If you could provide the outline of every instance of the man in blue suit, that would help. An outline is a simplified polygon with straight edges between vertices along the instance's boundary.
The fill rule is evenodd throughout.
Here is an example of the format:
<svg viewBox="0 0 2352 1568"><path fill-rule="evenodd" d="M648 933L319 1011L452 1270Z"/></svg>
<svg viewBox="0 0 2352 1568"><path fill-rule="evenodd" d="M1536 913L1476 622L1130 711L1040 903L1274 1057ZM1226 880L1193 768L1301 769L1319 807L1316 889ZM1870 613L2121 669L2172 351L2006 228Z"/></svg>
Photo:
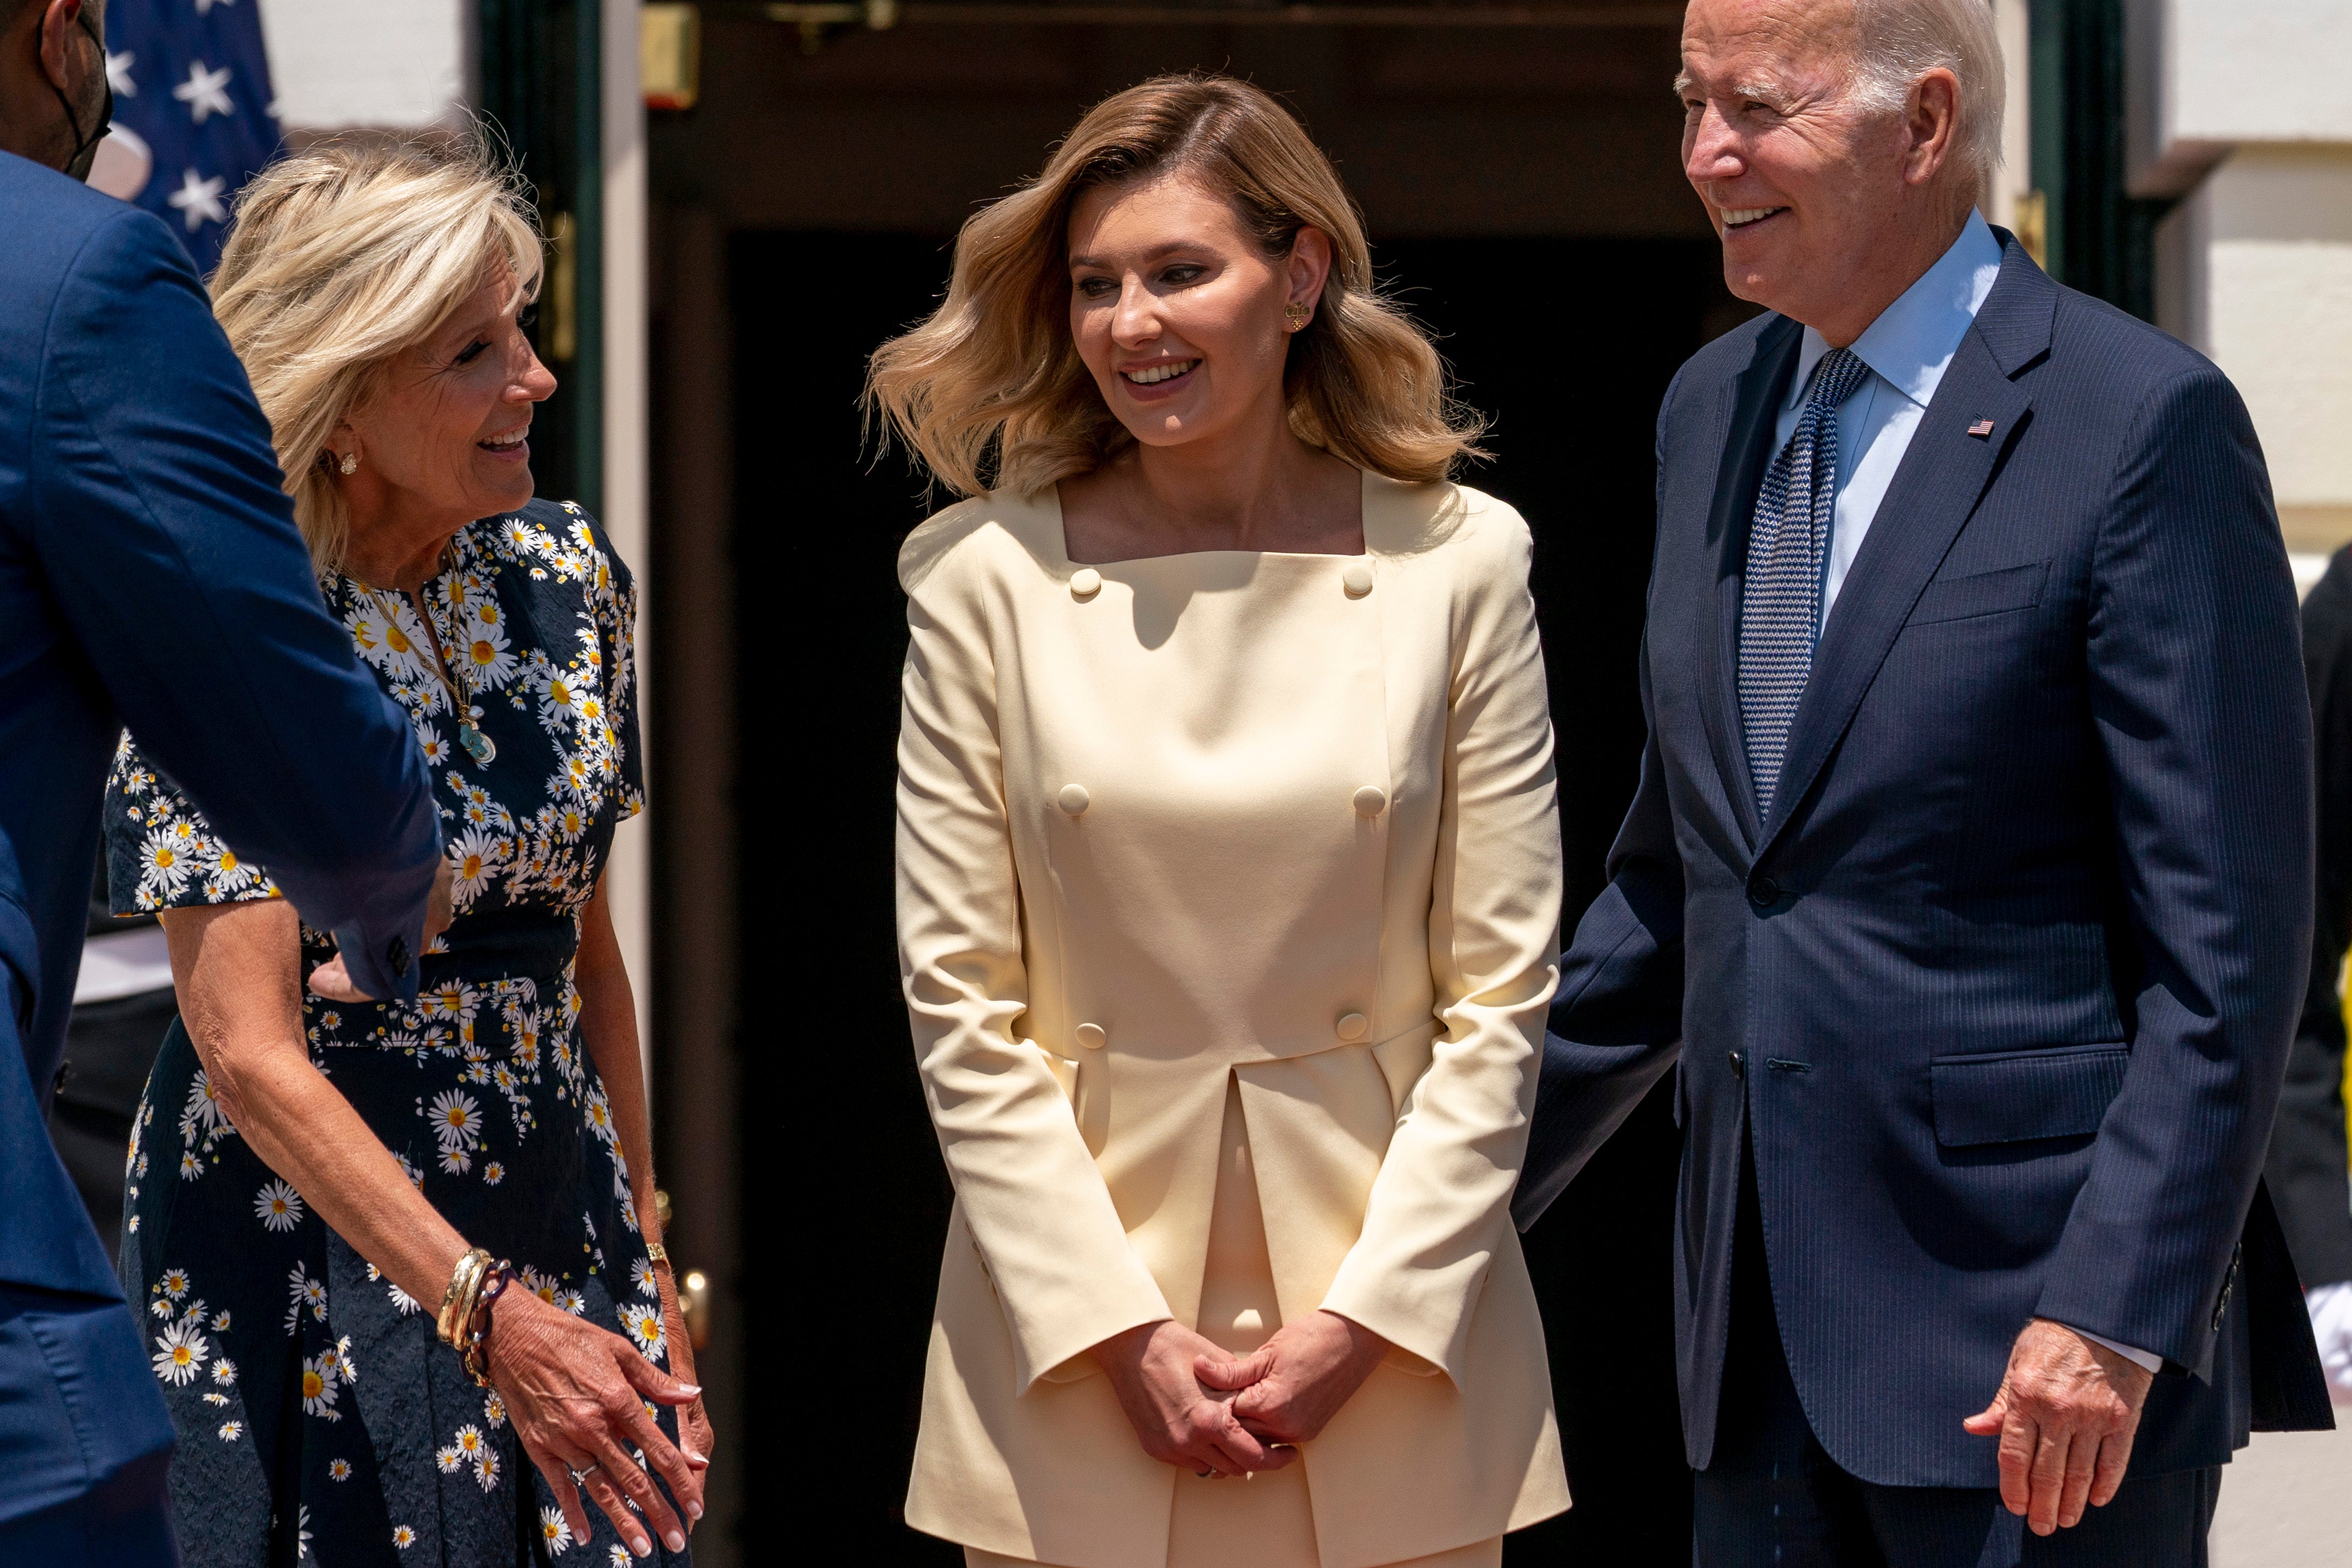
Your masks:
<svg viewBox="0 0 2352 1568"><path fill-rule="evenodd" d="M425 765L405 723L356 664L349 637L325 614L258 408L184 255L158 219L77 184L107 120L102 20L94 0L0 0L0 1563L122 1567L174 1562L163 1479L173 1436L141 1333L44 1128L75 984L108 760L126 722L244 856L266 862L310 924L335 931L352 983L369 994L412 996L442 857Z"/></svg>
<svg viewBox="0 0 2352 1568"><path fill-rule="evenodd" d="M1771 309L1685 364L1658 417L1657 539L1641 671L1649 734L1636 798L1563 966L1517 1214L1528 1225L1669 1064L1685 1143L1675 1259L1683 1425L1696 1479L1696 1561L1707 1568L1790 1565L2200 1564L2221 1468L2252 1426L2330 1424L2293 1269L2259 1176L2310 951L2311 755L2293 588L2253 430L2229 381L2194 352L2058 284L1973 211L1999 159L2002 64L1983 0L1692 0L1682 38L1685 169L1719 233L1731 290Z"/></svg>

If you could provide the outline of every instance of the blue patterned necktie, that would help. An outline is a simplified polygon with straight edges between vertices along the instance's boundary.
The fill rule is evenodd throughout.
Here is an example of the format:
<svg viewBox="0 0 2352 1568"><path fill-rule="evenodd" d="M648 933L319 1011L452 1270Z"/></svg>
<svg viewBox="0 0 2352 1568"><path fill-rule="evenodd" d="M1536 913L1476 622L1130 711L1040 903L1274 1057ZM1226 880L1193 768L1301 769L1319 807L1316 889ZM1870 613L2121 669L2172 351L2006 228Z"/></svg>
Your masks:
<svg viewBox="0 0 2352 1568"><path fill-rule="evenodd" d="M1833 349L1820 359L1794 433L1772 463L1759 494L1748 545L1739 623L1738 688L1748 758L1759 814L1769 818L1785 753L1790 724L1806 684L1819 625L1824 566L1832 523L1838 450L1835 412L1869 371L1848 349Z"/></svg>

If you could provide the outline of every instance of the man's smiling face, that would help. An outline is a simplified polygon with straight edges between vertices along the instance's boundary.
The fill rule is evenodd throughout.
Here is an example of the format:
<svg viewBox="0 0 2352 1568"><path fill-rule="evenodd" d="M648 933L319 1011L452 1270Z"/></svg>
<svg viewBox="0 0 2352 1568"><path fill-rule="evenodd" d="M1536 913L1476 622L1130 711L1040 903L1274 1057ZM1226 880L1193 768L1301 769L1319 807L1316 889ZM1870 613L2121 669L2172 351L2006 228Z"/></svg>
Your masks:
<svg viewBox="0 0 2352 1568"><path fill-rule="evenodd" d="M1734 294L1812 324L1826 321L1909 204L1903 168L1908 140L1902 116L1867 107L1852 89L1858 40L1851 0L1691 0L1682 34L1682 72L1675 85L1685 109L1683 146L1685 172L1723 241L1727 285Z"/></svg>

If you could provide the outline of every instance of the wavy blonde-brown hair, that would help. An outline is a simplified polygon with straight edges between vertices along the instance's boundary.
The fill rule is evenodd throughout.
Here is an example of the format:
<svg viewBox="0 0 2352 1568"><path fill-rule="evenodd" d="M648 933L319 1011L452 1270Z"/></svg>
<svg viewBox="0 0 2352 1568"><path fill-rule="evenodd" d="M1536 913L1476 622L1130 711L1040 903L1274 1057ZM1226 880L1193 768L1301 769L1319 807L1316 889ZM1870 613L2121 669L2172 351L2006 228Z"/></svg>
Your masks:
<svg viewBox="0 0 2352 1568"><path fill-rule="evenodd" d="M1451 397L1444 368L1424 331L1376 290L1361 217L1328 159L1295 118L1262 89L1225 76L1196 74L1160 76L1104 100L1081 121L1033 181L970 217L957 238L947 300L928 321L883 344L870 359L865 407L919 455L938 480L962 495L1000 488L1027 494L1100 465L1133 440L1103 400L1070 334L1066 235L1072 204L1087 190L1181 174L1230 199L1267 257L1286 257L1302 227L1318 228L1333 246L1333 262L1313 320L1293 338L1285 375L1290 427L1302 439L1357 467L1404 482L1443 479L1475 447L1484 425Z"/></svg>
<svg viewBox="0 0 2352 1568"><path fill-rule="evenodd" d="M340 138L270 165L244 188L212 287L215 313L244 365L268 419L299 525L320 568L339 567L348 541L349 517L326 441L352 408L366 402L394 357L427 339L477 289L499 260L511 270L520 300L535 297L542 272L542 240L520 176L477 135Z"/></svg>

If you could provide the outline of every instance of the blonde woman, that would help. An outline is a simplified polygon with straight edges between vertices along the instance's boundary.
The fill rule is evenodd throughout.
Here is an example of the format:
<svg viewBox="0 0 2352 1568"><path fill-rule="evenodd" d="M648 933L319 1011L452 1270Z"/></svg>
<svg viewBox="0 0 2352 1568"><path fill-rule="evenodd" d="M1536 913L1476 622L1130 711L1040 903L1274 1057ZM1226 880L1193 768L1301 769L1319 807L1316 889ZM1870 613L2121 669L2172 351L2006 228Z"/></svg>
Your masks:
<svg viewBox="0 0 2352 1568"><path fill-rule="evenodd" d="M955 1188L907 1519L987 1565L1019 1560L1084 1568L1496 1563L1504 1534L1568 1506L1538 1311L1507 1208L1522 1151L1555 955L1561 870L1544 678L1528 582L1528 531L1510 508L1447 479L1475 434L1449 408L1440 361L1417 328L1375 294L1360 223L1328 162L1285 110L1242 82L1193 76L1148 81L1088 113L1034 182L966 223L940 312L874 356L870 400L943 482L971 497L918 529L900 556L912 629L899 755L898 900L901 959L921 1077Z"/></svg>
<svg viewBox="0 0 2352 1568"><path fill-rule="evenodd" d="M552 385L517 321L540 279L541 238L506 176L470 144L335 144L277 164L247 188L214 284L215 310L268 416L323 594L430 763L455 879L455 921L427 952L415 1008L361 999L330 946L126 735L105 801L111 892L118 909L162 910L181 1009L149 1082L134 1131L121 1268L179 1435L171 1489L189 1568L257 1568L296 1562L481 1564L655 1553L683 1563L709 1444L692 1374L657 1228L632 994L601 889L614 826L640 808L629 574L581 510L533 500L527 431Z"/></svg>

